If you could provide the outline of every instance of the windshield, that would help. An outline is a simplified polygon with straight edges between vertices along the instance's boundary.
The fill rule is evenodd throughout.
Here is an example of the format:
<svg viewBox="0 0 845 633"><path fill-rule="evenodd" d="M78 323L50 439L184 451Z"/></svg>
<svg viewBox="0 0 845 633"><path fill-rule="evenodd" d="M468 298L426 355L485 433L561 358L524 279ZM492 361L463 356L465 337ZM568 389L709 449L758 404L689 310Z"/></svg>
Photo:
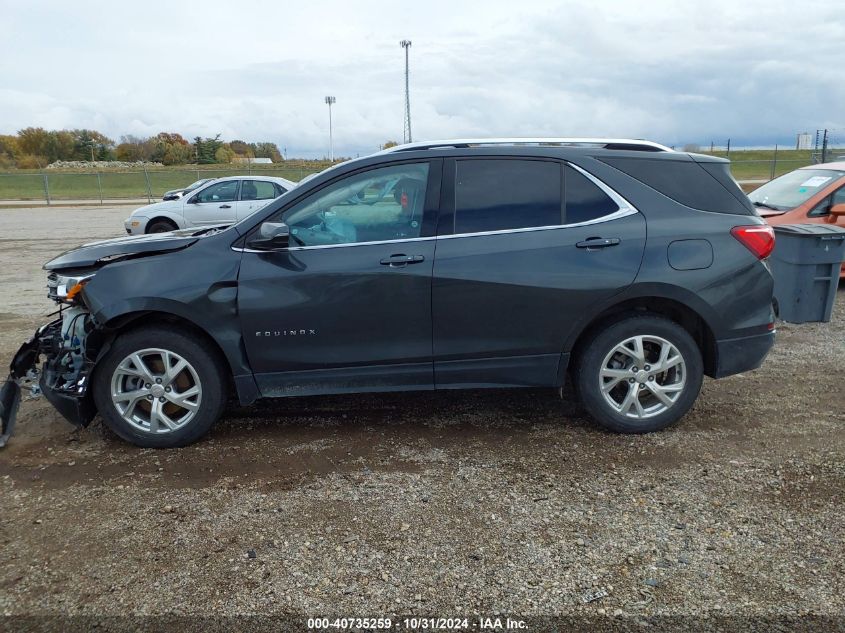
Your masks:
<svg viewBox="0 0 845 633"><path fill-rule="evenodd" d="M797 207L845 175L845 171L822 169L800 169L779 177L765 184L748 194L749 199L758 207L764 207L783 211Z"/></svg>
<svg viewBox="0 0 845 633"><path fill-rule="evenodd" d="M208 182L214 179L210 178L201 179L191 184L184 189L185 192L189 192L197 188L203 184Z"/></svg>

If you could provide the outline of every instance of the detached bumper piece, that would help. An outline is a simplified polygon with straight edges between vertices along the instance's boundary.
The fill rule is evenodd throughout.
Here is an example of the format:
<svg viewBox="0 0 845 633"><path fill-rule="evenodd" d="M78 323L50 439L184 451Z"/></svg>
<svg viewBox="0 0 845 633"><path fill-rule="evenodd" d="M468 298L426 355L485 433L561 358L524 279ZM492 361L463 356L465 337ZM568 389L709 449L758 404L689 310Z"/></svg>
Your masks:
<svg viewBox="0 0 845 633"><path fill-rule="evenodd" d="M14 430L18 410L21 398L21 389L18 381L30 375L35 368L38 358L39 338L43 329L38 330L32 338L21 346L13 358L10 368L10 374L0 390L0 449L6 445Z"/></svg>
<svg viewBox="0 0 845 633"><path fill-rule="evenodd" d="M4 383L0 393L0 448L4 447L8 441L14 429L18 408L20 403L21 395L20 387L15 380L9 377Z"/></svg>

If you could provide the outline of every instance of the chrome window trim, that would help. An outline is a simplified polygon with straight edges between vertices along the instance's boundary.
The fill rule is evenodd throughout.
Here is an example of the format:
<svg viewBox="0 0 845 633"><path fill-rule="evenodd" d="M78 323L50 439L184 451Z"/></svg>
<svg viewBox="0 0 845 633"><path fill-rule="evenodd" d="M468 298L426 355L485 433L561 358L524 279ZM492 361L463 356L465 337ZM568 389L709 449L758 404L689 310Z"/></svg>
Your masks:
<svg viewBox="0 0 845 633"><path fill-rule="evenodd" d="M487 231L424 237L349 243L288 247L285 251L296 251L337 248L415 242L471 237L554 230L587 226L598 224L630 216L639 213L638 209L618 193L592 174L579 166L563 160L563 164L568 165L582 174L603 191L618 207L617 211L601 217L586 221L577 223ZM267 253L272 251L244 248L237 248L233 246L232 251L248 253Z"/></svg>
<svg viewBox="0 0 845 633"><path fill-rule="evenodd" d="M577 223L556 225L552 225L537 227L529 227L513 229L508 229L468 233L464 233L438 236L437 240L493 235L539 231L555 230L573 228L597 224L629 216L638 213L635 209L628 207L629 208L619 209L614 213L587 221Z"/></svg>
<svg viewBox="0 0 845 633"><path fill-rule="evenodd" d="M432 241L436 239L435 235L430 237L407 238L361 242L355 242L339 244L332 244L288 247L285 251L296 251L322 249L376 245L399 243ZM258 253L276 252L258 249L238 248L233 246L231 249L237 252Z"/></svg>

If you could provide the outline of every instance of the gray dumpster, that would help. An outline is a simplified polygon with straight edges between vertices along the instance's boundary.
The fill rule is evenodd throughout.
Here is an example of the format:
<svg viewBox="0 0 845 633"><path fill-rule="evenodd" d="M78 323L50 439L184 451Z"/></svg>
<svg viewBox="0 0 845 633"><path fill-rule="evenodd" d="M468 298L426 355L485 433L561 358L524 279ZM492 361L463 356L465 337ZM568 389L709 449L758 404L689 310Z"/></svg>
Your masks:
<svg viewBox="0 0 845 633"><path fill-rule="evenodd" d="M774 295L778 305L780 319L794 323L830 321L839 280L841 263L845 258L845 229L830 224L796 224L775 226L776 241L774 250L769 260L774 278Z"/></svg>

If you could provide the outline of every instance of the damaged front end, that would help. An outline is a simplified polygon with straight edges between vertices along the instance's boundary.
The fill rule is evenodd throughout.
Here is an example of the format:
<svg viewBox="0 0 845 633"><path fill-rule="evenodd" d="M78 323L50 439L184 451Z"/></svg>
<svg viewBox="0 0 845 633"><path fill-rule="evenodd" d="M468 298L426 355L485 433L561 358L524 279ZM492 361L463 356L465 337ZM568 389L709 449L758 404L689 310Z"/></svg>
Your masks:
<svg viewBox="0 0 845 633"><path fill-rule="evenodd" d="M88 389L88 383L100 346L91 346L96 340L97 326L81 299L81 291L91 275L63 276L53 272L48 276L49 297L60 304L59 318L38 328L34 335L18 349L10 365L10 373L0 392L0 447L5 446L14 429L22 389L29 389L33 396L43 395L68 421L77 426L87 426L97 412Z"/></svg>
<svg viewBox="0 0 845 633"><path fill-rule="evenodd" d="M31 339L22 345L12 360L9 377L0 391L0 447L4 446L12 433L23 390L28 388L33 396L42 394L71 424L85 427L94 417L96 410L89 388L90 377L95 365L107 350L114 333L96 322L86 296L87 285L106 265L183 250L205 236L214 234L221 227L207 227L199 230L125 237L94 242L61 254L44 265L48 272L47 285L49 298L59 305L58 318L39 328Z"/></svg>

